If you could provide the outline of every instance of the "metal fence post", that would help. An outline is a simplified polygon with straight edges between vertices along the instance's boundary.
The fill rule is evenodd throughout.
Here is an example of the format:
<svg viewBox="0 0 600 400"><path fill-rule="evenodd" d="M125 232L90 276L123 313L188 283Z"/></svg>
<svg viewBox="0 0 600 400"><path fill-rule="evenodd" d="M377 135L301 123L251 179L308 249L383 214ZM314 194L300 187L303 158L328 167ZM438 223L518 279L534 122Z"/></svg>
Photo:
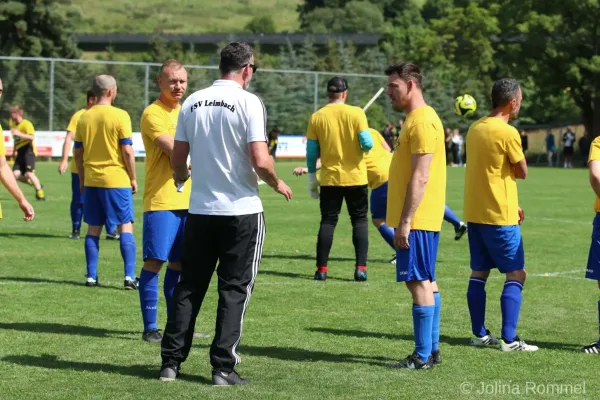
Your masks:
<svg viewBox="0 0 600 400"><path fill-rule="evenodd" d="M145 89L144 96L145 106L146 108L149 104L149 89L150 65L146 63L145 70Z"/></svg>
<svg viewBox="0 0 600 400"><path fill-rule="evenodd" d="M318 109L318 89L319 79L319 75L316 71L314 74L314 111L315 113Z"/></svg>
<svg viewBox="0 0 600 400"><path fill-rule="evenodd" d="M49 131L53 131L53 119L54 97L54 89L55 67L55 61L51 59L50 64L50 68L49 91L49 104L48 111L49 109L48 122L48 127Z"/></svg>

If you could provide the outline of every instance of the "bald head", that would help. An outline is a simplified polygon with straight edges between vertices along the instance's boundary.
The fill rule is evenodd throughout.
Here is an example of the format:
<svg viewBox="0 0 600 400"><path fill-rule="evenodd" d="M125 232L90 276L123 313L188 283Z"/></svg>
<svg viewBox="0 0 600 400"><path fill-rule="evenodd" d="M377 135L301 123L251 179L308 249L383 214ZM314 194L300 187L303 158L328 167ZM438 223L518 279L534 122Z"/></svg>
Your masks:
<svg viewBox="0 0 600 400"><path fill-rule="evenodd" d="M116 92L117 84L115 78L109 75L99 75L95 77L92 86L92 90L97 99L108 97L112 97L116 96ZM114 95L110 95L110 92L114 92Z"/></svg>

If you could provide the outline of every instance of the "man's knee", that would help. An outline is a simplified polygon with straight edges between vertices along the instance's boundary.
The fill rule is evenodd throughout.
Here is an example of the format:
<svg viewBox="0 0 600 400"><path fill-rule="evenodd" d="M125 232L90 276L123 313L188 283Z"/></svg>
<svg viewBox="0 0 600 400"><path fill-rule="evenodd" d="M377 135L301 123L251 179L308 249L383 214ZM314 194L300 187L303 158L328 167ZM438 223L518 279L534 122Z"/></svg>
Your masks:
<svg viewBox="0 0 600 400"><path fill-rule="evenodd" d="M102 230L102 226L94 226L88 225L88 228L87 235L94 236L100 236Z"/></svg>
<svg viewBox="0 0 600 400"><path fill-rule="evenodd" d="M522 270L513 271L506 274L507 281L508 280L515 280L521 282L521 284L524 284L526 279L526 270L524 269L520 269Z"/></svg>
<svg viewBox="0 0 600 400"><path fill-rule="evenodd" d="M160 272L161 269L163 264L163 261L157 259L149 258L144 261L143 269L151 272L156 273Z"/></svg>
<svg viewBox="0 0 600 400"><path fill-rule="evenodd" d="M386 222L384 221L386 220L382 219L373 218L372 221L373 225L378 229Z"/></svg>

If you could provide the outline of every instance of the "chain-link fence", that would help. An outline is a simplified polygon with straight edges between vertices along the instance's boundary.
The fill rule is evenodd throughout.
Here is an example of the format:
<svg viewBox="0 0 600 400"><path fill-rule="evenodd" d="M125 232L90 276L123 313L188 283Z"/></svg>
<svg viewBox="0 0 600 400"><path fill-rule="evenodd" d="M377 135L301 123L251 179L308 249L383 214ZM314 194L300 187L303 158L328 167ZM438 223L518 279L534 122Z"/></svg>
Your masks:
<svg viewBox="0 0 600 400"><path fill-rule="evenodd" d="M8 124L8 107L17 104L24 108L25 117L33 122L36 130L65 130L69 119L75 111L84 107L86 102L86 91L90 88L93 77L99 74L110 74L116 78L118 85L118 95L115 101L115 106L125 109L131 116L134 131L139 130L139 121L144 108L158 97L159 91L156 80L160 64L132 62L6 57L0 57L0 77L3 81L4 91L0 108L0 123ZM269 70L258 70L248 90L261 96L267 108L269 129L277 127L284 133L304 134L310 114L327 103L326 88L327 80L336 75L344 76L348 81L350 89L348 103L363 107L378 90L386 84L386 76L305 71ZM187 65L188 75L188 94L211 85L219 76L218 66ZM400 115L393 112L386 95L381 95L371 106L367 112L371 126L382 130L387 120L397 121Z"/></svg>

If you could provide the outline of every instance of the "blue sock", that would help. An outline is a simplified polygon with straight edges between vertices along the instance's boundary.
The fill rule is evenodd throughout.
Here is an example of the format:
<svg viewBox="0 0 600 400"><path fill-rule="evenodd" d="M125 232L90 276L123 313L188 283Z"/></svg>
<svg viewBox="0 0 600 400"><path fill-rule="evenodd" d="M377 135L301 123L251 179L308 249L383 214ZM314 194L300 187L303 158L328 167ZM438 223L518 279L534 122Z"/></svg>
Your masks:
<svg viewBox="0 0 600 400"><path fill-rule="evenodd" d="M485 319L486 307L486 290L485 292L486 279L470 277L467 293L467 299L471 320L473 334L479 337L482 337L486 335Z"/></svg>
<svg viewBox="0 0 600 400"><path fill-rule="evenodd" d="M179 280L181 272L173 270L174 269L167 268L164 279L163 289L166 302L167 306L167 314L171 308L172 303L172 299L175 287Z"/></svg>
<svg viewBox="0 0 600 400"><path fill-rule="evenodd" d="M432 351L435 351L439 349L440 327L440 322L441 300L441 296L439 292L434 292L435 305L432 324Z"/></svg>
<svg viewBox="0 0 600 400"><path fill-rule="evenodd" d="M72 227L73 231L80 231L82 216L83 218L83 203L74 202L72 201L70 205L70 210L72 223Z"/></svg>
<svg viewBox="0 0 600 400"><path fill-rule="evenodd" d="M138 286L140 301L142 315L144 326L144 332L151 330L157 329L157 319L158 297L159 290L158 287L158 273L157 273L142 269L140 274Z"/></svg>
<svg viewBox="0 0 600 400"><path fill-rule="evenodd" d="M507 280L504 285L501 297L502 323L502 338L506 341L513 342L517 335L516 330L521 306L522 300L522 290L523 286L519 281L513 280Z"/></svg>
<svg viewBox="0 0 600 400"><path fill-rule="evenodd" d="M135 278L136 254L136 245L134 237L132 233L122 233L120 239L120 248L122 257L124 261L124 272L126 277Z"/></svg>
<svg viewBox="0 0 600 400"><path fill-rule="evenodd" d="M97 272L99 253L99 237L96 236L86 235L84 243L86 260L87 270L87 277L97 280Z"/></svg>
<svg viewBox="0 0 600 400"><path fill-rule="evenodd" d="M444 216L444 220L450 223L454 226L455 230L460 228L461 221L460 220L455 214L451 208L447 205L445 205Z"/></svg>
<svg viewBox="0 0 600 400"><path fill-rule="evenodd" d="M116 226L112 224L107 221L106 220L105 226L106 232L107 234L111 234L117 232L117 228Z"/></svg>
<svg viewBox="0 0 600 400"><path fill-rule="evenodd" d="M431 354L432 348L432 326L435 308L435 305L427 306L423 306L413 305L412 309L413 321L413 326L415 342L415 350L422 362L427 362Z"/></svg>
<svg viewBox="0 0 600 400"><path fill-rule="evenodd" d="M394 229L388 226L384 223L378 228L378 229L381 235L386 242L394 249L395 249L394 244Z"/></svg>

